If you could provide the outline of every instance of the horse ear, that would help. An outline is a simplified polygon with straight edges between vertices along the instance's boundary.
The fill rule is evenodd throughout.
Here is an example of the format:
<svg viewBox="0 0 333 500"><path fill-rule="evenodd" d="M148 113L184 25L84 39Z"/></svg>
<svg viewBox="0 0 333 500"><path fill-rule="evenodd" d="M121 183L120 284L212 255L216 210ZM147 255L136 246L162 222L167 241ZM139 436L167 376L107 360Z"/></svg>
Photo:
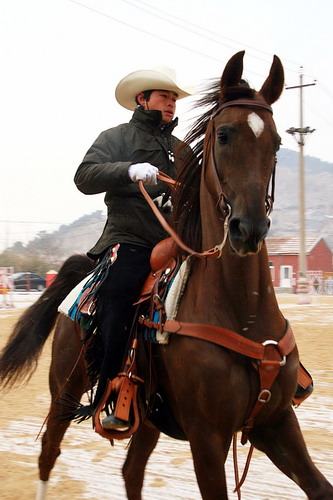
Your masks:
<svg viewBox="0 0 333 500"><path fill-rule="evenodd" d="M270 71L269 75L263 85L259 92L263 96L265 100L269 105L277 101L281 94L284 86L284 70L280 59L274 54L273 62Z"/></svg>
<svg viewBox="0 0 333 500"><path fill-rule="evenodd" d="M240 81L242 76L243 70L243 58L246 51L240 51L231 58L226 65L221 78L221 91L226 88L232 86L237 85Z"/></svg>

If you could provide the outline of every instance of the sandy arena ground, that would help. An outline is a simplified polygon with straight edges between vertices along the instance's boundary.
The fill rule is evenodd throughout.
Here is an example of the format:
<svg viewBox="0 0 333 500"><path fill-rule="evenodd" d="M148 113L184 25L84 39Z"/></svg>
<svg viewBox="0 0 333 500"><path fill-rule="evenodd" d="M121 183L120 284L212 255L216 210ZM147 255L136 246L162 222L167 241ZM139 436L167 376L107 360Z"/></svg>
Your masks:
<svg viewBox="0 0 333 500"><path fill-rule="evenodd" d="M333 483L333 347L333 296L313 297L310 305L298 305L296 296L279 295L280 308L291 322L297 341L303 363L311 372L315 382L315 392L296 412L313 460L329 480ZM40 452L41 440L36 439L48 410L49 403L48 382L48 372L50 361L50 340L45 347L36 372L27 386L13 390L7 394L0 394L0 499L5 500L34 500L38 475L37 460ZM107 499L122 500L126 498L120 471L126 452L126 443L118 441L112 449L110 444L92 431L90 423L72 424L63 441L62 454L57 460L50 482L48 500ZM143 494L144 500L197 500L201 498L196 483L188 444L176 441L164 436L160 441L148 464ZM287 478L274 467L263 454L255 452L247 480L242 489L242 499L267 500L306 499L305 495ZM0 309L0 349L5 344L14 323L27 305L37 297L30 295L15 301L15 308L10 310ZM232 491L234 483L231 452L226 465L231 500L237 498ZM239 448L239 460L242 468L247 450Z"/></svg>

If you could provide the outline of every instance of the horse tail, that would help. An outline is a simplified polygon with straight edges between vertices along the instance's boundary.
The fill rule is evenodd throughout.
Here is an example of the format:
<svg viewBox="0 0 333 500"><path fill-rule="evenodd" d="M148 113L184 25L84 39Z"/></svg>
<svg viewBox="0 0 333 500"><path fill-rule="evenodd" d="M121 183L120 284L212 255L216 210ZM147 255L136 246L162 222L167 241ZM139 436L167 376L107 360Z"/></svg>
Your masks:
<svg viewBox="0 0 333 500"><path fill-rule="evenodd" d="M1 353L0 358L0 386L10 389L15 385L22 383L25 379L28 381L36 369L39 357L42 351L43 346L54 326L58 315L58 307L68 294L94 267L94 261L83 255L73 255L64 262L58 273L56 278L35 303L30 306L20 317L15 325L7 343Z"/></svg>

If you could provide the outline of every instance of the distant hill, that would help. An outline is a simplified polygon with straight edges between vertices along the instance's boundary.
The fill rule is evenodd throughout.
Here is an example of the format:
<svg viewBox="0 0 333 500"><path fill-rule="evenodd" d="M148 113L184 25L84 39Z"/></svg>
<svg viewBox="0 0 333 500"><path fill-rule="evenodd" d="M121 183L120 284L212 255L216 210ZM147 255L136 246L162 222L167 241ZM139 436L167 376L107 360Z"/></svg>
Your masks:
<svg viewBox="0 0 333 500"><path fill-rule="evenodd" d="M306 231L308 236L324 236L332 248L333 246L333 199L332 195L333 177L333 164L322 161L317 158L309 156L305 156L304 160L305 168L305 195L306 217ZM282 148L278 155L278 161L276 179L276 188L274 209L272 215L272 224L270 236L280 236L297 235L299 223L298 198L298 179L299 155L297 152Z"/></svg>
<svg viewBox="0 0 333 500"><path fill-rule="evenodd" d="M333 164L322 161L317 158L306 156L304 161L306 186L305 200L306 204L306 226L307 236L324 236L328 244L333 248L333 199L332 195L333 177ZM48 255L52 255L54 261L59 263L69 256L74 253L86 253L95 243L102 232L106 219L105 213L102 209L90 214L85 215L68 225L63 225L56 231L52 233L42 232L26 246L31 250L38 249ZM275 202L272 214L272 224L269 236L297 236L299 224L298 201L298 168L299 156L297 152L282 148L279 153L276 176Z"/></svg>

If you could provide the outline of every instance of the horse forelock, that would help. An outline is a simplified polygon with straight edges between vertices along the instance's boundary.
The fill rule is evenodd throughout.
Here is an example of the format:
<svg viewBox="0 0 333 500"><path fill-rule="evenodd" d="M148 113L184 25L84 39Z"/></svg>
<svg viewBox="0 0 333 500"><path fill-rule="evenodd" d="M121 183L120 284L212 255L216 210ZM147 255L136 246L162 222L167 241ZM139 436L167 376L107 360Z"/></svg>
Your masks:
<svg viewBox="0 0 333 500"><path fill-rule="evenodd" d="M254 89L250 88L246 81L242 80L238 85L230 87L223 89L223 93L221 94L220 99L221 104L227 102L234 100L241 99L254 99L257 93Z"/></svg>

